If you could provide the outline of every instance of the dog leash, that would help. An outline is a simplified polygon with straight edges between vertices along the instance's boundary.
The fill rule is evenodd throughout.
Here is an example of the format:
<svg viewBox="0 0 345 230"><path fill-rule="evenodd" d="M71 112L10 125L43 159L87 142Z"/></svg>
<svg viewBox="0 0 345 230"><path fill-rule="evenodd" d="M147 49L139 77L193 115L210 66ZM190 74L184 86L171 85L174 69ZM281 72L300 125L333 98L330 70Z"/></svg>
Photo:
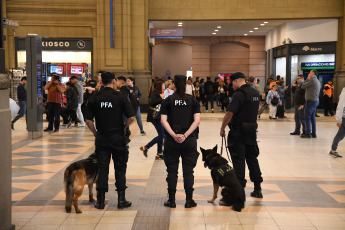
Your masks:
<svg viewBox="0 0 345 230"><path fill-rule="evenodd" d="M228 160L232 163L229 151L227 147L226 136L226 134L223 138L222 136L221 152L221 156L223 153L223 148L225 142L225 146Z"/></svg>

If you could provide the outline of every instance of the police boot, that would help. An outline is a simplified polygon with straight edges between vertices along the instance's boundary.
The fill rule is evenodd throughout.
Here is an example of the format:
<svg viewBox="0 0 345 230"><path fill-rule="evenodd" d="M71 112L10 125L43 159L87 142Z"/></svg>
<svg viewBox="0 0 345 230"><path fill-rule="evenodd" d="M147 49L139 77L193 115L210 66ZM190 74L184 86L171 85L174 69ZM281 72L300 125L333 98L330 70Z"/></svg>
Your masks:
<svg viewBox="0 0 345 230"><path fill-rule="evenodd" d="M126 200L125 195L125 191L118 191L118 208L120 209L129 207L133 204L131 202Z"/></svg>
<svg viewBox="0 0 345 230"><path fill-rule="evenodd" d="M164 202L164 206L172 208L176 208L175 197L175 192L170 192L168 193L168 197L169 197L167 201Z"/></svg>
<svg viewBox="0 0 345 230"><path fill-rule="evenodd" d="M105 192L102 192L98 191L97 194L97 202L95 202L94 207L98 209L104 209L105 205Z"/></svg>
<svg viewBox="0 0 345 230"><path fill-rule="evenodd" d="M261 184L257 182L254 182L254 191L250 193L251 198L252 197L259 198L263 198L261 187Z"/></svg>
<svg viewBox="0 0 345 230"><path fill-rule="evenodd" d="M189 192L187 193L186 194L186 199L185 208L189 208L196 207L197 205L197 204L192 198L193 196L193 192Z"/></svg>

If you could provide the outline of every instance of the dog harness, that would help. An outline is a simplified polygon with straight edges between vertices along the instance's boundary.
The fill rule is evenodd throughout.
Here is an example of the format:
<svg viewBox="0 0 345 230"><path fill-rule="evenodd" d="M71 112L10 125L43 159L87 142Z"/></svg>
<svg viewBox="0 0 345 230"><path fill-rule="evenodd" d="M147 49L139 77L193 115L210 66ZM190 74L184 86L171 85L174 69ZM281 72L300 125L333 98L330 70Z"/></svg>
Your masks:
<svg viewBox="0 0 345 230"><path fill-rule="evenodd" d="M215 182L217 182L217 184L221 185L222 181L224 177L230 174L233 169L234 168L229 165L230 164L226 164L218 167L215 167L211 169L211 175L213 179L214 177Z"/></svg>

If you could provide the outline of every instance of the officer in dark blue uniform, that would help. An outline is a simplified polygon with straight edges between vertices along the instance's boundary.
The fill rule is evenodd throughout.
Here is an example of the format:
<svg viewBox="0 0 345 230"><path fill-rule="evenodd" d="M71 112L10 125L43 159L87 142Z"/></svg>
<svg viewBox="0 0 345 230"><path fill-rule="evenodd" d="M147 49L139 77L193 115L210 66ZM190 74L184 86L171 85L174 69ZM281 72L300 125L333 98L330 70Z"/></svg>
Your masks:
<svg viewBox="0 0 345 230"><path fill-rule="evenodd" d="M237 72L230 76L235 92L231 102L227 108L227 112L223 120L222 126L220 130L220 134L223 138L225 135L225 127L228 125L230 129L228 136L228 146L234 168L242 186L245 187L247 182L245 178L245 162L247 162L251 181L254 182L254 190L251 194L252 197L261 198L263 197L261 190L261 184L263 181L258 159L259 151L256 138L257 126L257 117L259 106L260 96L257 90L253 88L248 84L245 83L245 77L243 73Z"/></svg>
<svg viewBox="0 0 345 230"><path fill-rule="evenodd" d="M166 165L168 174L166 179L168 186L168 191L169 199L164 204L164 206L176 208L175 196L178 177L179 159L181 156L182 160L182 164L184 183L184 187L186 195L186 199L185 208L189 208L197 206L197 205L193 199L194 172L193 170L196 165L199 154L197 150L197 135L196 130L200 122L200 105L198 101L190 95L185 95L186 83L186 76L180 75L176 75L174 81L176 88L176 92L163 101L161 107L161 122L166 132L166 136L164 144L164 161Z"/></svg>
<svg viewBox="0 0 345 230"><path fill-rule="evenodd" d="M108 179L110 158L112 158L114 162L115 174L115 184L118 194L118 208L122 208L131 207L131 202L125 200L126 180L126 172L129 152L126 146L126 140L124 135L124 131L134 120L134 113L130 103L123 97L121 93L114 90L115 81L115 77L114 73L108 72L103 72L101 75L101 80L104 87L103 91L98 91L95 95L90 98L88 102L88 109L85 117L87 125L96 137L95 143L99 169L97 191L97 201L94 206L98 209L104 209L105 203L105 192L108 192ZM123 118L124 114L128 118L125 124L123 122ZM96 129L93 121L95 117Z"/></svg>

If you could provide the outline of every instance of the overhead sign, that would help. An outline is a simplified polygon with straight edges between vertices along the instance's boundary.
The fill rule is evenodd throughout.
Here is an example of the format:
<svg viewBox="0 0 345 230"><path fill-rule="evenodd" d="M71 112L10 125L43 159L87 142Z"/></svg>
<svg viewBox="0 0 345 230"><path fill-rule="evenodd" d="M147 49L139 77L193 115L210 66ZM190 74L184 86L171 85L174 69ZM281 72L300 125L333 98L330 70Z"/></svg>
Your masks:
<svg viewBox="0 0 345 230"><path fill-rule="evenodd" d="M300 55L319 54L334 54L336 51L336 42L327 42L323 43L314 43L294 44L290 45L291 49L290 54L293 55Z"/></svg>
<svg viewBox="0 0 345 230"><path fill-rule="evenodd" d="M150 38L161 38L165 39L169 38L178 39L182 39L183 37L183 28L150 28Z"/></svg>
<svg viewBox="0 0 345 230"><path fill-rule="evenodd" d="M301 69L304 70L321 69L334 69L335 67L335 62L310 62L306 63L301 63Z"/></svg>

